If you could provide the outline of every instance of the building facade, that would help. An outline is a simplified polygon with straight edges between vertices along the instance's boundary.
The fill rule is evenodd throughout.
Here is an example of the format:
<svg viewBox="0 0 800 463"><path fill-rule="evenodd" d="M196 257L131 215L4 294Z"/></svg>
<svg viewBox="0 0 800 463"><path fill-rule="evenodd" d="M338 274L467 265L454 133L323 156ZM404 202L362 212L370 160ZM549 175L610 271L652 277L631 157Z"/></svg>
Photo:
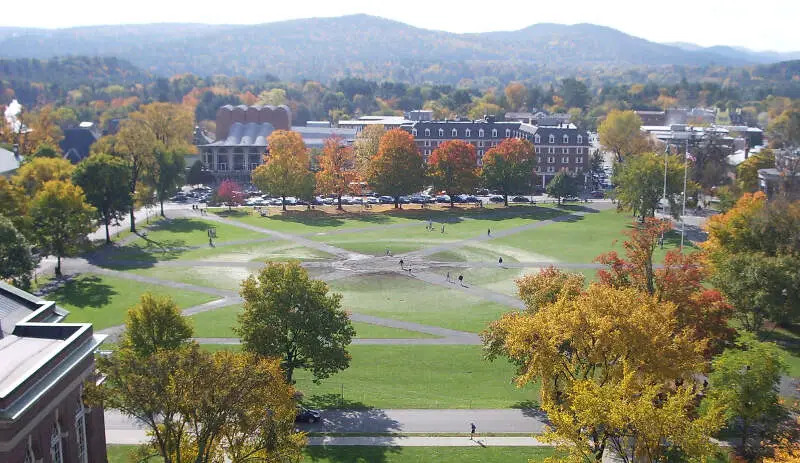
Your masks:
<svg viewBox="0 0 800 463"><path fill-rule="evenodd" d="M537 185L544 187L558 172L563 171L576 175L581 175L588 172L590 164L590 138L587 132L579 130L575 125L565 123L549 126L534 125L519 122L497 121L490 116L480 120L468 121L423 121L403 126L415 139L416 145L426 160L438 146L447 141L460 140L471 144L475 147L479 166L486 152L508 138L519 138L527 140L534 144L537 160Z"/></svg>
<svg viewBox="0 0 800 463"><path fill-rule="evenodd" d="M198 146L205 169L211 173L217 181L230 178L243 183L249 182L251 172L262 163L268 148L267 139L274 130L291 130L291 110L286 106L237 106L225 105L218 110L216 118L216 133L215 142Z"/></svg>
<svg viewBox="0 0 800 463"><path fill-rule="evenodd" d="M86 406L83 397L84 381L97 379L95 375L94 354L105 336L93 334L91 323L61 323L67 312L57 307L54 302L44 301L0 281L0 432L0 461L12 463L103 463L107 462L103 408Z"/></svg>

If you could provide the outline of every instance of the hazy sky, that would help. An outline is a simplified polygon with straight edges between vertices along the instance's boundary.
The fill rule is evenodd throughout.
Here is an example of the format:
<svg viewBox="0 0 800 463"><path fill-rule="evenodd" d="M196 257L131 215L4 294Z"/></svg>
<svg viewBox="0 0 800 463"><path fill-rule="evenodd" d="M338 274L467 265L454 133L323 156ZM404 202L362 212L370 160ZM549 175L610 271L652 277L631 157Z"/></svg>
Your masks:
<svg viewBox="0 0 800 463"><path fill-rule="evenodd" d="M397 20L419 27L457 32L476 32L519 29L535 23L546 22L569 24L588 22L612 27L657 42L685 41L707 46L721 44L782 51L800 51L800 33L797 28L800 17L800 0L763 0L759 2L739 0L666 0L657 2L645 0L526 0L513 2L476 0L410 0L398 1L376 0L306 0L296 1L244 0L228 1L146 0L115 2L95 0L68 2L61 0L35 0L31 3L15 1L4 2L0 25L55 28L104 24L167 22L191 22L235 24L251 24L315 16L336 16L358 13L370 14Z"/></svg>

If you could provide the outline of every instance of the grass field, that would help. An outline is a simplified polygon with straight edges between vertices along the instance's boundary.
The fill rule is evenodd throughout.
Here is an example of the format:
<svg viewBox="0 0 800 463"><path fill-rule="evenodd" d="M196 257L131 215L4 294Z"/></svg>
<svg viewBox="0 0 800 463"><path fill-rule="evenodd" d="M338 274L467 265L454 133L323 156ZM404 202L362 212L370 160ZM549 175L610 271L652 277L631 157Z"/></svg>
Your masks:
<svg viewBox="0 0 800 463"><path fill-rule="evenodd" d="M181 309L211 301L218 298L212 295L187 291L159 285L152 285L122 278L92 274L83 274L46 295L47 299L55 300L59 305L70 312L66 320L68 322L88 322L93 324L95 329L101 329L123 323L127 310L138 303L142 294L148 291L158 296L170 296Z"/></svg>
<svg viewBox="0 0 800 463"><path fill-rule="evenodd" d="M425 408L506 408L538 399L538 387L534 385L519 390L511 381L515 369L505 360L490 362L483 359L481 346L384 345L355 345L348 348L352 356L351 367L317 384L312 383L308 373L296 370L297 388L305 394L304 401L313 407L324 408L330 407Z"/></svg>
<svg viewBox="0 0 800 463"><path fill-rule="evenodd" d="M367 446L321 446L307 447L304 451L303 462L328 463L461 463L465 461L487 463L512 463L539 462L554 454L554 449L549 447L481 447L477 445L466 447L389 447ZM108 463L128 463L128 453L137 447L130 445L108 445Z"/></svg>
<svg viewBox="0 0 800 463"><path fill-rule="evenodd" d="M409 278L382 274L375 274L347 280L338 280L331 283L332 290L343 294L343 306L354 312L464 331L478 332L484 329L488 323L498 318L501 314L510 310L508 307L471 296L455 286L451 289L432 285Z"/></svg>
<svg viewBox="0 0 800 463"><path fill-rule="evenodd" d="M195 336L216 338L231 337L237 337L232 328L237 324L237 315L241 310L241 306L234 305L192 315L191 318L195 331ZM384 339L393 338L429 338L436 337L428 334L358 322L352 322L358 338Z"/></svg>

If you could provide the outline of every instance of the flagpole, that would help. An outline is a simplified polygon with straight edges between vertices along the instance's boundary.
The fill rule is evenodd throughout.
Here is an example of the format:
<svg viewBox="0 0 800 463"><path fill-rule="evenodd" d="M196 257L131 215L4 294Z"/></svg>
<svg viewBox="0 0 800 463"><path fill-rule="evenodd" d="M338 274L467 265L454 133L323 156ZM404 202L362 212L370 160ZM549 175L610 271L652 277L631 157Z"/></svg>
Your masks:
<svg viewBox="0 0 800 463"><path fill-rule="evenodd" d="M683 252L685 229L685 217L686 195L687 182L688 164L688 155L689 141L687 138L686 145L685 160L684 173L683 196L682 202L681 225L681 234L680 251Z"/></svg>

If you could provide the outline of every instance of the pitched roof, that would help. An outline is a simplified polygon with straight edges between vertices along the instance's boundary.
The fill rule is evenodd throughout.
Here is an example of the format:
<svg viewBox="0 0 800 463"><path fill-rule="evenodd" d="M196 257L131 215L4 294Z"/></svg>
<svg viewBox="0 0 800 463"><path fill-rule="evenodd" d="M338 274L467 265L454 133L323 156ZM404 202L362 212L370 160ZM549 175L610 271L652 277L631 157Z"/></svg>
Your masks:
<svg viewBox="0 0 800 463"><path fill-rule="evenodd" d="M89 156L91 146L96 142L99 137L92 127L77 127L64 130L64 138L59 144L65 158L69 160L73 163L77 163Z"/></svg>
<svg viewBox="0 0 800 463"><path fill-rule="evenodd" d="M11 173L20 167L20 161L13 152L0 148L0 175L7 173Z"/></svg>
<svg viewBox="0 0 800 463"><path fill-rule="evenodd" d="M272 124L268 123L247 123L235 122L230 127L228 135L225 139L216 141L203 146L211 146L215 147L224 146L250 146L267 147L267 139L271 133L275 130Z"/></svg>

